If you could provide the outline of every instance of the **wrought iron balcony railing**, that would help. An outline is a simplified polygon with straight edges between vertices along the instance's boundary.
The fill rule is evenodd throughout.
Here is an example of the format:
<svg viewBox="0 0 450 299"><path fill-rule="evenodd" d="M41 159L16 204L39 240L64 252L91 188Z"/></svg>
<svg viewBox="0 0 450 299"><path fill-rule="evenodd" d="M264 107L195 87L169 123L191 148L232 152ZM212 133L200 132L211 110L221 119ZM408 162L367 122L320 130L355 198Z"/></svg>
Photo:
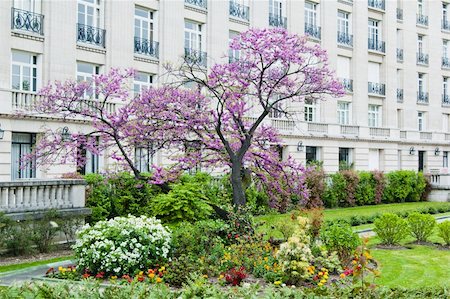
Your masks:
<svg viewBox="0 0 450 299"><path fill-rule="evenodd" d="M424 14L417 14L416 20L416 24L426 26L428 26L428 16L422 15Z"/></svg>
<svg viewBox="0 0 450 299"><path fill-rule="evenodd" d="M234 17L247 21L249 21L249 7L241 4L239 4L233 1L230 1L230 3L229 12L230 16Z"/></svg>
<svg viewBox="0 0 450 299"><path fill-rule="evenodd" d="M286 29L287 29L287 18L282 16L272 14L271 12L269 15L269 25L275 27L282 27Z"/></svg>
<svg viewBox="0 0 450 299"><path fill-rule="evenodd" d="M399 8L397 8L397 14L396 12L397 20L403 20L403 9Z"/></svg>
<svg viewBox="0 0 450 299"><path fill-rule="evenodd" d="M442 67L445 68L450 68L450 59L447 57L442 57Z"/></svg>
<svg viewBox="0 0 450 299"><path fill-rule="evenodd" d="M339 78L339 80L343 87L346 91L353 92L353 80L351 79L343 78Z"/></svg>
<svg viewBox="0 0 450 299"><path fill-rule="evenodd" d="M401 49L397 48L396 51L397 57L397 61L402 62L403 62L403 49Z"/></svg>
<svg viewBox="0 0 450 299"><path fill-rule="evenodd" d="M368 5L369 7L381 10L385 10L385 1L383 0L368 0Z"/></svg>
<svg viewBox="0 0 450 299"><path fill-rule="evenodd" d="M185 3L205 9L207 9L207 0L185 0Z"/></svg>
<svg viewBox="0 0 450 299"><path fill-rule="evenodd" d="M442 27L440 27L444 30L448 30L446 31L450 30L450 24L448 20L446 19L442 19Z"/></svg>
<svg viewBox="0 0 450 299"><path fill-rule="evenodd" d="M145 38L135 37L134 40L134 52L136 53L145 55L150 56L155 58L159 58L159 44L158 42L146 39Z"/></svg>
<svg viewBox="0 0 450 299"><path fill-rule="evenodd" d="M353 35L349 34L345 32L339 32L338 30L337 35L337 43L343 45L351 47L353 47Z"/></svg>
<svg viewBox="0 0 450 299"><path fill-rule="evenodd" d="M380 95L384 96L385 94L385 84L380 83L368 82L368 93L373 94Z"/></svg>
<svg viewBox="0 0 450 299"><path fill-rule="evenodd" d="M305 34L313 38L321 40L321 27L316 25L305 23Z"/></svg>
<svg viewBox="0 0 450 299"><path fill-rule="evenodd" d="M426 65L430 64L429 63L429 58L428 54L426 54L422 52L417 52L419 53L416 53L417 60L417 64Z"/></svg>
<svg viewBox="0 0 450 299"><path fill-rule="evenodd" d="M100 28L94 27L87 25L78 23L77 26L77 41L91 44L105 48L105 36L106 30Z"/></svg>
<svg viewBox="0 0 450 299"><path fill-rule="evenodd" d="M417 103L428 104L429 100L428 102L428 92L419 91L418 93L417 91Z"/></svg>
<svg viewBox="0 0 450 299"><path fill-rule="evenodd" d="M449 93L446 93L442 94L442 105L449 106L450 106L450 98L448 94Z"/></svg>
<svg viewBox="0 0 450 299"><path fill-rule="evenodd" d="M375 39L370 39L369 37L368 42L368 49L380 52L385 53L385 43L386 42Z"/></svg>
<svg viewBox="0 0 450 299"><path fill-rule="evenodd" d="M11 11L11 29L17 29L27 31L41 35L44 35L43 29L44 21L44 15L38 14L20 9L12 8Z"/></svg>
<svg viewBox="0 0 450 299"><path fill-rule="evenodd" d="M208 53L189 48L185 48L185 52L184 57L186 62L190 64L194 64L198 65L202 67L206 67L207 65L207 54Z"/></svg>
<svg viewBox="0 0 450 299"><path fill-rule="evenodd" d="M403 102L403 89L398 89L397 87L397 102Z"/></svg>

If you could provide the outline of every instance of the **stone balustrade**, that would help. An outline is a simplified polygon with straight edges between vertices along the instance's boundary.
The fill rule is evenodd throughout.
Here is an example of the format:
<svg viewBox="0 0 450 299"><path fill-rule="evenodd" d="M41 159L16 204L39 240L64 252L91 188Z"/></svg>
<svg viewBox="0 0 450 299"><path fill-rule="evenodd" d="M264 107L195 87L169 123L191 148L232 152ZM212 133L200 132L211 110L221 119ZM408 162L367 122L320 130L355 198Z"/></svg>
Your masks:
<svg viewBox="0 0 450 299"><path fill-rule="evenodd" d="M23 180L7 182L0 182L0 212L11 213L39 211L51 209L63 209L84 208L85 204L85 188L86 182L83 180L69 180L65 179L51 180L41 180L32 179L28 180Z"/></svg>

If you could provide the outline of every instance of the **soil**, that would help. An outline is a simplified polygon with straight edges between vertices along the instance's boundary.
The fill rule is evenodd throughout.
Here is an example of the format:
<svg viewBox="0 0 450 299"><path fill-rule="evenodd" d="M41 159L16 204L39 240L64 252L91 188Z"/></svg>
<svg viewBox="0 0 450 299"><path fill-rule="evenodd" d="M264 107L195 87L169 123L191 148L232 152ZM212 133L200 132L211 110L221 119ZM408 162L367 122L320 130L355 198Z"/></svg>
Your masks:
<svg viewBox="0 0 450 299"><path fill-rule="evenodd" d="M0 256L0 266L4 266L24 263L33 262L55 258L73 255L73 251L66 248L62 248L55 251L48 253L38 253L32 254L25 256Z"/></svg>
<svg viewBox="0 0 450 299"><path fill-rule="evenodd" d="M398 245L377 245L374 247L378 249L395 250L407 250L411 248L409 248L404 246Z"/></svg>

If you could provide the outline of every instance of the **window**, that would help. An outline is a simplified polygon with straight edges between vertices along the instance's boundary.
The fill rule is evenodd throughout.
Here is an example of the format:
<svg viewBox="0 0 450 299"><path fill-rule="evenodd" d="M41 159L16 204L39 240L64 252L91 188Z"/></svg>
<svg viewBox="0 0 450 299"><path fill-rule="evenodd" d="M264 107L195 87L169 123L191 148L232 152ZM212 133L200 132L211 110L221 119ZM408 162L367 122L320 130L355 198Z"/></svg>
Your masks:
<svg viewBox="0 0 450 299"><path fill-rule="evenodd" d="M369 105L368 108L368 126L371 127L380 127L381 125L381 110L379 105Z"/></svg>
<svg viewBox="0 0 450 299"><path fill-rule="evenodd" d="M380 83L380 71L381 65L380 63L370 62L368 64L368 81L374 83Z"/></svg>
<svg viewBox="0 0 450 299"><path fill-rule="evenodd" d="M397 109L397 128L402 129L403 129L403 110L401 109Z"/></svg>
<svg viewBox="0 0 450 299"><path fill-rule="evenodd" d="M442 94L444 97L444 98L448 97L449 93L448 92L448 77L443 77L443 83L442 87L443 89Z"/></svg>
<svg viewBox="0 0 450 299"><path fill-rule="evenodd" d="M37 92L37 56L31 53L20 51L12 50L12 65L11 84L11 88L17 90L26 91L30 91Z"/></svg>
<svg viewBox="0 0 450 299"><path fill-rule="evenodd" d="M418 73L418 91L421 96L425 91L425 85L424 74L422 73Z"/></svg>
<svg viewBox="0 0 450 299"><path fill-rule="evenodd" d="M371 40L376 46L378 43L380 39L381 41L381 34L379 31L379 25L380 21L372 19L369 19L368 24L369 36L369 40Z"/></svg>
<svg viewBox="0 0 450 299"><path fill-rule="evenodd" d="M100 0L78 0L78 23L81 24L90 26L95 27L101 27L100 18Z"/></svg>
<svg viewBox="0 0 450 299"><path fill-rule="evenodd" d="M202 24L187 20L185 20L185 30L184 34L185 36L184 41L184 45L186 49L188 49L196 51L202 51Z"/></svg>
<svg viewBox="0 0 450 299"><path fill-rule="evenodd" d="M13 180L17 179L34 178L36 177L36 167L34 162L26 163L28 164L24 165L22 160L25 155L30 155L35 144L36 136L37 135L28 133L17 133L13 132L12 135L11 163L11 179Z"/></svg>
<svg viewBox="0 0 450 299"><path fill-rule="evenodd" d="M317 122L318 120L317 116L318 114L318 109L317 104L315 100L305 100L304 109L305 122Z"/></svg>
<svg viewBox="0 0 450 299"><path fill-rule="evenodd" d="M417 3L417 11L419 15L423 15L424 9L423 0L418 0Z"/></svg>
<svg viewBox="0 0 450 299"><path fill-rule="evenodd" d="M444 168L448 168L448 153L450 152L446 151L443 151L443 166Z"/></svg>
<svg viewBox="0 0 450 299"><path fill-rule="evenodd" d="M14 8L17 8L26 11L36 13L40 13L41 11L41 1L43 0L25 0L17 1L18 0L14 1Z"/></svg>
<svg viewBox="0 0 450 299"><path fill-rule="evenodd" d="M350 79L351 77L350 71L351 67L351 58L349 57L342 56L338 56L337 63L337 77L339 78L346 79Z"/></svg>
<svg viewBox="0 0 450 299"><path fill-rule="evenodd" d="M448 4L446 3L442 3L442 19L445 24L448 20Z"/></svg>
<svg viewBox="0 0 450 299"><path fill-rule="evenodd" d="M418 131L423 131L425 128L425 112L418 112L417 116L418 124Z"/></svg>
<svg viewBox="0 0 450 299"><path fill-rule="evenodd" d="M286 110L282 102L278 102L274 104L272 109L269 111L269 115L267 115L271 118L281 118L281 117L286 114L284 113Z"/></svg>
<svg viewBox="0 0 450 299"><path fill-rule="evenodd" d="M153 75L146 73L138 72L135 77L134 80L134 94L136 95L141 93L142 91L147 90L153 85Z"/></svg>
<svg viewBox="0 0 450 299"><path fill-rule="evenodd" d="M317 4L309 2L305 2L305 22L306 26L314 27L318 26L317 10L318 6Z"/></svg>
<svg viewBox="0 0 450 299"><path fill-rule="evenodd" d="M153 41L155 32L154 27L154 12L143 8L135 7L134 26L134 34L135 38L138 38L144 40Z"/></svg>
<svg viewBox="0 0 450 299"><path fill-rule="evenodd" d="M240 56L239 50L236 50L229 48L229 61L230 63L239 60L239 56ZM234 40L240 34L239 32L231 31L229 33L229 45L231 45L232 40Z"/></svg>
<svg viewBox="0 0 450 299"><path fill-rule="evenodd" d="M339 166L340 170L343 169L347 169L352 167L353 162L352 153L352 149L348 148L339 148Z"/></svg>
<svg viewBox="0 0 450 299"><path fill-rule="evenodd" d="M403 151L399 150L397 152L397 165L398 163L397 167L399 171L400 170L402 169L402 152Z"/></svg>
<svg viewBox="0 0 450 299"><path fill-rule="evenodd" d="M283 17L285 15L284 12L284 5L283 0L270 0L269 3L269 13L273 15L276 19Z"/></svg>
<svg viewBox="0 0 450 299"><path fill-rule="evenodd" d="M350 33L350 15L349 13L344 11L338 10L338 24L337 22L338 30L338 34L343 34L347 37Z"/></svg>
<svg viewBox="0 0 450 299"><path fill-rule="evenodd" d="M338 122L339 124L344 125L348 125L350 122L350 103L348 102L338 102L337 104Z"/></svg>
<svg viewBox="0 0 450 299"><path fill-rule="evenodd" d="M154 156L153 147L151 143L148 147L136 147L135 150L135 167L141 172L150 172L153 161Z"/></svg>
<svg viewBox="0 0 450 299"><path fill-rule="evenodd" d="M91 89L85 91L85 97L88 98L92 97L94 93L94 88L93 76L99 74L99 69L100 67L93 64L81 62L77 62L77 81L80 82L85 81L91 83L92 87Z"/></svg>
<svg viewBox="0 0 450 299"><path fill-rule="evenodd" d="M418 35L417 38L417 52L420 54L424 52L423 49L424 51L423 47L424 37L423 35Z"/></svg>
<svg viewBox="0 0 450 299"><path fill-rule="evenodd" d="M318 161L320 161L320 157L319 152L320 154L319 148L314 146L306 146L306 164L309 164Z"/></svg>
<svg viewBox="0 0 450 299"><path fill-rule="evenodd" d="M442 51L443 51L442 56L443 54L443 58L448 58L448 40L443 40Z"/></svg>
<svg viewBox="0 0 450 299"><path fill-rule="evenodd" d="M79 159L84 160L84 163L77 168L78 172L83 175L91 173L99 173L100 156L87 150L84 146L80 146L78 149L77 155L79 155ZM98 145L100 141L100 139L97 135L97 137L93 137L96 138L94 142Z"/></svg>
<svg viewBox="0 0 450 299"><path fill-rule="evenodd" d="M450 129L450 114L444 113L442 115L442 129L445 133L446 132Z"/></svg>

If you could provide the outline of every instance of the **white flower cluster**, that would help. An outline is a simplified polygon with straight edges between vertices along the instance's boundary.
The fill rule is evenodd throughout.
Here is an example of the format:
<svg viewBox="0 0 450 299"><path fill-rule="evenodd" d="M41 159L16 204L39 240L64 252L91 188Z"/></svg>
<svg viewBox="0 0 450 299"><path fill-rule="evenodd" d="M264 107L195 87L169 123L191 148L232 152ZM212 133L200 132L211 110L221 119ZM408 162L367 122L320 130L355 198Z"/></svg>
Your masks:
<svg viewBox="0 0 450 299"><path fill-rule="evenodd" d="M116 275L131 274L138 270L143 270L168 259L170 249L171 237L170 231L161 224L160 220L143 216L138 217L132 216L126 217L118 217L105 221L99 221L93 226L86 225L79 231L77 240L73 248L78 261L77 267L83 272L86 268L91 272L96 273L103 272Z"/></svg>

